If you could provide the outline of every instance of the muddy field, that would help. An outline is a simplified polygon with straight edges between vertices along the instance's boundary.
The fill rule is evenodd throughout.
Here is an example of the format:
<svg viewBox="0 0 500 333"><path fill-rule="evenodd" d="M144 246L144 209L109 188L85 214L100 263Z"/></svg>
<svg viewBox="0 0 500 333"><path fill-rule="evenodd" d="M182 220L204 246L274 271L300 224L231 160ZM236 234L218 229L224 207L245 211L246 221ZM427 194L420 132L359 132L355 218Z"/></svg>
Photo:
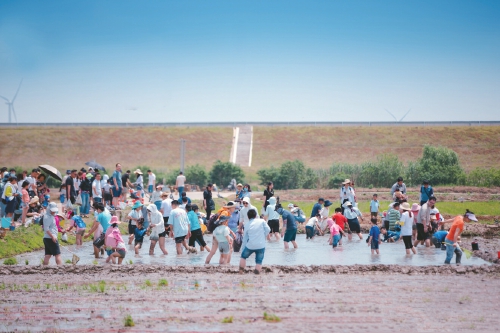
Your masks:
<svg viewBox="0 0 500 333"><path fill-rule="evenodd" d="M175 267L130 265L119 267L115 266L17 267L1 267L0 272L1 280L0 331L37 332L186 332L319 332L339 330L347 332L446 332L467 331L490 332L498 331L500 322L497 306L500 302L500 266L462 266L420 267L375 265L294 267L280 266L267 267L262 275L255 275L249 271L239 275L236 267ZM125 319L129 315L134 327L125 327Z"/></svg>

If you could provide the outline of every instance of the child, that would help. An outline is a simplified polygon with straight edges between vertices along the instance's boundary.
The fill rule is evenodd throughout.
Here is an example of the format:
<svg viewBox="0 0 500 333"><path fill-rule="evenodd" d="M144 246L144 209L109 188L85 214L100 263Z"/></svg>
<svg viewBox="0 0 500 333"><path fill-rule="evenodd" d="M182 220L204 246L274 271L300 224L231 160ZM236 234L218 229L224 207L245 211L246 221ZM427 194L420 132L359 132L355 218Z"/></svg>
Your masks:
<svg viewBox="0 0 500 333"><path fill-rule="evenodd" d="M142 221L138 221L137 224L137 226L134 232L135 239L134 243L135 247L135 253L137 257L139 255L139 251L142 247L144 236L148 230L143 227L143 223Z"/></svg>
<svg viewBox="0 0 500 333"><path fill-rule="evenodd" d="M344 233L340 226L335 223L336 222L332 220L333 223L332 224L330 228L330 231L331 235L329 240L329 244L330 244L334 247L332 248L336 248L341 239L341 234L343 235Z"/></svg>
<svg viewBox="0 0 500 333"><path fill-rule="evenodd" d="M223 265L224 264L228 264L230 260L232 238L230 236L230 230L227 225L229 220L227 216L221 216L218 221L219 226L215 228L213 234L216 239L218 243L218 247L221 254L219 264Z"/></svg>
<svg viewBox="0 0 500 333"><path fill-rule="evenodd" d="M68 229L65 231L67 232L71 231L74 227L76 230L76 245L81 247L82 243L82 238L85 233L86 229L86 225L85 223L80 216L76 215L74 215L74 212L70 211L69 216L70 220L70 224Z"/></svg>
<svg viewBox="0 0 500 333"><path fill-rule="evenodd" d="M106 233L107 234L105 242L106 246L110 248L110 253L105 263L113 262L111 263L115 264L115 258L118 258L118 264L121 264L126 254L126 249L124 241L119 230L118 225L122 222L119 222L117 217L113 216L110 221L110 225Z"/></svg>
<svg viewBox="0 0 500 333"><path fill-rule="evenodd" d="M380 236L380 230L377 225L377 219L371 219L372 224L373 224L370 230L369 237L368 246L371 246L371 252L372 256L376 251L376 254L379 254L379 244L381 243L379 238Z"/></svg>
<svg viewBox="0 0 500 333"><path fill-rule="evenodd" d="M136 227L137 229L137 224L140 220L142 222L144 221L142 212L142 208L143 204L139 201L136 201L132 207L132 211L128 214L129 220L128 232L130 236L129 235L129 240L128 245L132 244L132 240L134 239L135 231Z"/></svg>
<svg viewBox="0 0 500 333"><path fill-rule="evenodd" d="M198 217L199 209L196 204L187 204L186 209L188 218L190 222L191 228L191 235L189 239L189 247L194 247L197 241L200 246L200 251L204 251L205 247L209 253L211 250L209 246L206 243L203 237L203 234L200 223L200 219Z"/></svg>
<svg viewBox="0 0 500 333"><path fill-rule="evenodd" d="M341 208L337 208L335 209L335 213L336 214L332 215L332 219L339 227L342 231L342 233L340 235L339 245L342 245L342 237L346 237L344 232L346 225L348 230L349 230L349 227L347 222L347 218L343 215L342 214L342 210Z"/></svg>
<svg viewBox="0 0 500 333"><path fill-rule="evenodd" d="M388 231L385 227L381 227L381 232L384 237L383 241L386 242L394 242L398 241L400 237L400 233L391 231Z"/></svg>
<svg viewBox="0 0 500 333"><path fill-rule="evenodd" d="M312 239L315 235L316 228L322 236L321 229L318 223L320 218L321 218L321 214L319 213L317 213L315 217L311 217L306 224L305 228L306 230L306 239Z"/></svg>
<svg viewBox="0 0 500 333"><path fill-rule="evenodd" d="M28 211L28 210L30 199L28 191L28 188L30 185L29 181L25 180L22 184L22 192L21 190L22 196L22 201L21 205L22 209L22 215L21 224L25 226L26 219L26 215Z"/></svg>
<svg viewBox="0 0 500 333"><path fill-rule="evenodd" d="M378 216L379 208L378 196L377 194L373 194L372 201L371 199L370 206L371 218L375 218L375 220Z"/></svg>
<svg viewBox="0 0 500 333"><path fill-rule="evenodd" d="M104 184L102 187L102 192L104 204L105 208L107 205L111 205L112 198L111 191L111 179L108 179ZM105 176L107 176L106 174Z"/></svg>
<svg viewBox="0 0 500 333"><path fill-rule="evenodd" d="M155 190L151 195L150 202L155 204L157 208L158 212L161 208L162 198L161 199L163 185L157 185Z"/></svg>

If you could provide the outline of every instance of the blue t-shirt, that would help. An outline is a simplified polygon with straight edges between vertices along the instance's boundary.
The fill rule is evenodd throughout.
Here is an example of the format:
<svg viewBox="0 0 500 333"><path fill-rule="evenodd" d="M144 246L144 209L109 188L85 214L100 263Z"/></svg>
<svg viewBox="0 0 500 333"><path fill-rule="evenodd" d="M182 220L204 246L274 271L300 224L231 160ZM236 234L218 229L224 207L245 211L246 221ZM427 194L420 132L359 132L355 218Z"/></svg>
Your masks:
<svg viewBox="0 0 500 333"><path fill-rule="evenodd" d="M372 241L376 241L378 242L380 234L380 230L377 225L373 225L370 230L369 235L370 236L372 237Z"/></svg>
<svg viewBox="0 0 500 333"><path fill-rule="evenodd" d="M449 234L448 233L447 231L438 231L434 233L433 236L434 237L440 242L444 242L445 237Z"/></svg>
<svg viewBox="0 0 500 333"><path fill-rule="evenodd" d="M309 217L314 217L319 213L322 208L322 205L319 203L315 203L312 209L311 216Z"/></svg>
<svg viewBox="0 0 500 333"><path fill-rule="evenodd" d="M234 229L238 227L240 217L239 210L236 209L231 215L228 222L228 226L230 229Z"/></svg>
<svg viewBox="0 0 500 333"><path fill-rule="evenodd" d="M117 179L116 180L116 184L117 184L119 188L121 188L123 187L122 182L121 172L115 170L112 176L112 179ZM111 186L113 187L115 186L114 181L115 180L112 180Z"/></svg>
<svg viewBox="0 0 500 333"><path fill-rule="evenodd" d="M135 238L136 241L139 242L143 241L144 236L147 231L147 229L143 228L142 229L136 228L134 232Z"/></svg>
<svg viewBox="0 0 500 333"><path fill-rule="evenodd" d="M400 233L391 231L387 231L387 232L384 236L384 237L383 241L386 242L389 238L393 238L396 242L399 239L400 235Z"/></svg>
<svg viewBox="0 0 500 333"><path fill-rule="evenodd" d="M191 227L191 231L195 231L196 230L201 229L201 227L199 223L198 216L194 211L189 211L187 215L190 222Z"/></svg>
<svg viewBox="0 0 500 333"><path fill-rule="evenodd" d="M420 190L421 194L421 201L423 201L427 202L429 199L429 197L434 195L432 187L429 185L427 189L422 185Z"/></svg>
<svg viewBox="0 0 500 333"><path fill-rule="evenodd" d="M371 200L370 205L370 212L374 212L372 213L378 212L379 208L379 202L378 200L374 201L376 200Z"/></svg>
<svg viewBox="0 0 500 333"><path fill-rule="evenodd" d="M283 223L286 223L286 229L297 229L297 226L295 218L288 210L283 209L282 214Z"/></svg>
<svg viewBox="0 0 500 333"><path fill-rule="evenodd" d="M110 212L106 209L104 211L98 214L97 219L97 220L101 225L103 229L104 234L105 233L110 225L111 216Z"/></svg>

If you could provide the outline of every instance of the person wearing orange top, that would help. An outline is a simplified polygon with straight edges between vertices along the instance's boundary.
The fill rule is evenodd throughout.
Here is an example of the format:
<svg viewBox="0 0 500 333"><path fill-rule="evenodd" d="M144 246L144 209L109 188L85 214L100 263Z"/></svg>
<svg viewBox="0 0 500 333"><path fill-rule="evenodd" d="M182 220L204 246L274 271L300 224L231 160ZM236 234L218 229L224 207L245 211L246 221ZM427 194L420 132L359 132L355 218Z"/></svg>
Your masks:
<svg viewBox="0 0 500 333"><path fill-rule="evenodd" d="M450 229L448 234L445 239L446 249L446 257L445 264L450 264L454 252L456 255L456 265L460 264L462 252L457 242L459 237L463 231L464 227L464 222L478 221L473 212L471 212L467 209L463 217L461 216L457 216L453 219L446 220L444 223L452 222L452 225Z"/></svg>

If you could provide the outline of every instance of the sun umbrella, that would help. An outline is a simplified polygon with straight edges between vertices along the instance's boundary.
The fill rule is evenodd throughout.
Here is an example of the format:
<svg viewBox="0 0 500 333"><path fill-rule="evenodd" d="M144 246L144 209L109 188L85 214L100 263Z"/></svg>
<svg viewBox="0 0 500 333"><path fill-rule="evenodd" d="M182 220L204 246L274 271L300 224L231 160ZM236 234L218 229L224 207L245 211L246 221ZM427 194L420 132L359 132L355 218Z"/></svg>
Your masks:
<svg viewBox="0 0 500 333"><path fill-rule="evenodd" d="M89 161L84 164L95 169L98 169L103 171L106 172L105 168L101 165L97 163L94 161Z"/></svg>
<svg viewBox="0 0 500 333"><path fill-rule="evenodd" d="M62 177L60 173L55 167L48 165L39 165L38 167L43 171L49 175L61 181L62 181Z"/></svg>

